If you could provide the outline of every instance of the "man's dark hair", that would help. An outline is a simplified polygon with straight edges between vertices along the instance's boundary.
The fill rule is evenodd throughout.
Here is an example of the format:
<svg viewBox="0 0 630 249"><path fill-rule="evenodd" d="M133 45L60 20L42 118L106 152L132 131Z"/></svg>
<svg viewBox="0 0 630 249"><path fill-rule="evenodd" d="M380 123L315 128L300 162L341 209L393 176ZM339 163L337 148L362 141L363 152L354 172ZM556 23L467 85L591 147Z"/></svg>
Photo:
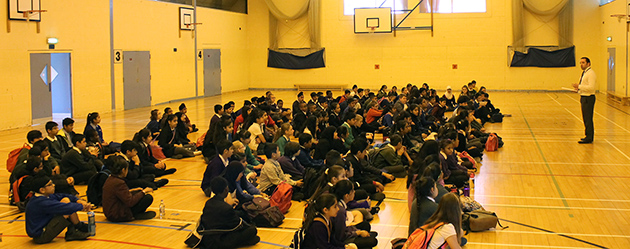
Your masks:
<svg viewBox="0 0 630 249"><path fill-rule="evenodd" d="M390 143L392 146L396 146L402 142L402 139L400 135L395 134L391 136L390 137Z"/></svg>
<svg viewBox="0 0 630 249"><path fill-rule="evenodd" d="M214 107L214 112L217 113L223 109L223 106L219 104L216 104Z"/></svg>
<svg viewBox="0 0 630 249"><path fill-rule="evenodd" d="M344 92L346 94L350 94L351 91L346 89Z"/></svg>
<svg viewBox="0 0 630 249"><path fill-rule="evenodd" d="M345 115L344 120L344 121L348 121L349 120L354 119L357 114L353 112L349 112Z"/></svg>
<svg viewBox="0 0 630 249"><path fill-rule="evenodd" d="M301 133L298 138L299 144L303 146L304 145L312 140L312 135L307 133Z"/></svg>
<svg viewBox="0 0 630 249"><path fill-rule="evenodd" d="M276 153L278 150L278 145L274 143L266 143L265 146L264 151L267 158L270 159L272 158L272 154Z"/></svg>
<svg viewBox="0 0 630 249"><path fill-rule="evenodd" d="M169 111L170 110L173 108L167 107L164 109L164 114L167 114Z"/></svg>
<svg viewBox="0 0 630 249"><path fill-rule="evenodd" d="M304 96L304 93L303 92L299 92L297 95L298 98Z"/></svg>
<svg viewBox="0 0 630 249"><path fill-rule="evenodd" d="M82 134L76 134L72 136L72 145L75 146L76 146L77 143L80 142L85 139L85 136Z"/></svg>
<svg viewBox="0 0 630 249"><path fill-rule="evenodd" d="M590 59L587 57L581 57L581 59L584 59L587 63L591 63Z"/></svg>
<svg viewBox="0 0 630 249"><path fill-rule="evenodd" d="M226 103L223 107L224 110L226 110L232 107L232 104L230 103ZM216 107L215 108L216 110Z"/></svg>
<svg viewBox="0 0 630 249"><path fill-rule="evenodd" d="M352 89L358 88L359 87L355 84L356 85L353 85Z"/></svg>
<svg viewBox="0 0 630 249"><path fill-rule="evenodd" d="M215 195L219 195L224 193L226 190L228 186L228 184L227 180L222 177L216 177L212 179L210 183L210 187L212 191Z"/></svg>
<svg viewBox="0 0 630 249"><path fill-rule="evenodd" d="M125 154L128 150L130 152L134 149L136 149L136 151L140 151L138 143L134 142L130 140L126 140L121 143L121 149L120 147L121 153ZM129 159L131 159L130 157Z"/></svg>
<svg viewBox="0 0 630 249"><path fill-rule="evenodd" d="M357 92L360 93L364 91L364 89L363 88L359 88Z"/></svg>
<svg viewBox="0 0 630 249"><path fill-rule="evenodd" d="M231 144L228 140L220 140L216 145L217 149L217 153L219 154L223 154L225 150L229 150L232 146L232 142Z"/></svg>
<svg viewBox="0 0 630 249"><path fill-rule="evenodd" d="M48 121L45 125L45 127L46 131L51 130L55 127L58 127L58 123L57 123L53 121Z"/></svg>
<svg viewBox="0 0 630 249"><path fill-rule="evenodd" d="M41 152L46 150L49 149L48 143L46 141L42 140L38 141L33 144L33 148L38 148L40 152L35 155L39 155L38 156L42 153Z"/></svg>
<svg viewBox="0 0 630 249"><path fill-rule="evenodd" d="M368 145L368 141L362 138L358 138L353 141L350 147L350 153L356 155L358 152L366 150Z"/></svg>
<svg viewBox="0 0 630 249"><path fill-rule="evenodd" d="M457 104L467 103L470 100L468 96L459 96L459 98L457 100Z"/></svg>
<svg viewBox="0 0 630 249"><path fill-rule="evenodd" d="M34 140L38 138L43 138L41 131L37 130L32 130L27 133L27 140L29 143L33 143Z"/></svg>
<svg viewBox="0 0 630 249"><path fill-rule="evenodd" d="M69 125L74 124L75 121L71 118L64 118L62 122L62 125L65 126Z"/></svg>
<svg viewBox="0 0 630 249"><path fill-rule="evenodd" d="M316 92L311 92L310 95L312 99L314 97L318 95L317 94Z"/></svg>
<svg viewBox="0 0 630 249"><path fill-rule="evenodd" d="M328 151L325 157L325 163L327 168L329 168L335 165L337 165L341 166L345 168L345 163L342 158L340 153L339 152L335 150L330 150L332 151Z"/></svg>
<svg viewBox="0 0 630 249"><path fill-rule="evenodd" d="M300 150L300 146L299 143L294 142L291 142L287 143L284 149L284 155L290 158L294 155Z"/></svg>

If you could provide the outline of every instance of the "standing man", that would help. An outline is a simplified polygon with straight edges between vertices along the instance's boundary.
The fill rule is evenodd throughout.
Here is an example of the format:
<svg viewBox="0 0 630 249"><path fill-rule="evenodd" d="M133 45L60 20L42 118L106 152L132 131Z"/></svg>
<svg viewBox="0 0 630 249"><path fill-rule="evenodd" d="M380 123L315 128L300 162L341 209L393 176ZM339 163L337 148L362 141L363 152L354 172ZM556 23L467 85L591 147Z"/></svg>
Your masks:
<svg viewBox="0 0 630 249"><path fill-rule="evenodd" d="M596 80L596 76L595 72L591 68L591 64L590 59L586 57L582 57L580 61L580 65L583 72L579 83L573 85L574 89L582 96L580 100L582 113L585 130L585 138L583 138L577 143L584 144L588 144L593 142L594 134L593 117L594 107L596 99L595 94Z"/></svg>

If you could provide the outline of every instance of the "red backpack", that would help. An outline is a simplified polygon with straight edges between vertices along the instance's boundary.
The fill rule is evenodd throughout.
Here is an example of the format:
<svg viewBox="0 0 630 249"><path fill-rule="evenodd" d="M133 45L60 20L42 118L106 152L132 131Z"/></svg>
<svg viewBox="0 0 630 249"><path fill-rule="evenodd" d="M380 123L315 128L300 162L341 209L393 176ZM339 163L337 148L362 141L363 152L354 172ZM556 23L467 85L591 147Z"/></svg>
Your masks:
<svg viewBox="0 0 630 249"><path fill-rule="evenodd" d="M291 200L292 200L293 189L292 186L285 182L281 182L277 187L272 195L270 199L270 204L273 208L273 206L277 206L280 210L283 213L287 213L289 210L292 204Z"/></svg>
<svg viewBox="0 0 630 249"><path fill-rule="evenodd" d="M7 161L6 167L9 172L12 172L17 164L18 158L20 154L21 151L26 148L30 150L31 148L28 144L24 144L22 147L14 149L15 150L10 151L8 156Z"/></svg>
<svg viewBox="0 0 630 249"><path fill-rule="evenodd" d="M13 183L11 187L11 191L10 195L13 199L10 199L10 204L16 204L20 202L23 202L33 196L33 192L29 192L23 201L20 197L20 192L19 190L20 186L25 178L31 176L29 175L25 175L20 178Z"/></svg>
<svg viewBox="0 0 630 249"><path fill-rule="evenodd" d="M412 233L404 244L403 249L427 249L433 237L436 230L444 225L444 223L438 223L436 226L430 229L427 229L427 225L422 226L422 227L417 229ZM446 241L438 248L445 248L447 245Z"/></svg>
<svg viewBox="0 0 630 249"><path fill-rule="evenodd" d="M496 151L498 148L499 141L495 133L491 133L488 137L486 142L485 145L485 150L489 152Z"/></svg>

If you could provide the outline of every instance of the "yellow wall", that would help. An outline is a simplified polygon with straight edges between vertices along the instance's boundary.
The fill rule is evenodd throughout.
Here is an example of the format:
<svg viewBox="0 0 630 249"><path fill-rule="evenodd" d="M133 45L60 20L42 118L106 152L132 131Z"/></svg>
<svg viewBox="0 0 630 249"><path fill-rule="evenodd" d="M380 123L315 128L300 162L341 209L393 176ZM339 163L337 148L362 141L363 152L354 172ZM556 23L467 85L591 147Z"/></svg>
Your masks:
<svg viewBox="0 0 630 249"><path fill-rule="evenodd" d="M0 108L11 111L11 118L0 119L0 130L31 125L30 69L29 52L70 52L72 61L73 116L77 119L84 119L87 113L92 111L111 112L109 0L95 0L85 1L69 0L65 1L41 0L41 7L49 12L42 13L41 33L36 33L34 22L11 21L11 32L7 34L5 22L0 29L0 100ZM152 97L152 104L165 102L176 99L195 97L194 42L190 31L183 31L180 39L178 18L180 5L147 0L114 0L114 48L126 51L151 51ZM198 8L198 22L204 23L198 29L198 48L220 48L222 52L222 92L234 91L248 88L249 82L246 35L248 15L205 8ZM123 79L122 64L115 64L115 72L116 110L123 110ZM47 50L46 37L55 37L60 40L55 50ZM199 95L203 97L203 63L199 63ZM7 20L7 2L0 4L0 20ZM173 48L177 48L178 52L173 52Z"/></svg>
<svg viewBox="0 0 630 249"><path fill-rule="evenodd" d="M87 1L69 0L59 4L52 0L41 0L41 7L49 12L42 13L41 33L36 33L36 24L32 22L28 23L24 21L10 21L11 32L7 33L6 27L7 13L7 3L0 4L0 19L3 23L0 32L0 94L0 109L10 112L10 118L0 119L0 129L4 129L27 126L31 123L30 64L30 52L50 52L46 43L46 37L56 37L60 40L56 47L55 52L70 52L73 70L72 77L73 111L77 118L83 119L89 111L105 111L110 109L109 51L108 26L108 1Z"/></svg>
<svg viewBox="0 0 630 249"><path fill-rule="evenodd" d="M512 43L511 26L511 1L499 0L487 0L488 12L477 14L435 14L435 36L431 37L429 31L399 31L396 38L391 34L353 34L353 16L344 16L342 0L322 0L322 42L326 50L326 68L296 71L267 68L266 63L268 42L268 23L269 13L262 0L252 0L250 4L249 21L251 58L250 63L251 86L260 85L272 85L277 88L291 88L296 83L306 83L313 84L324 83L357 84L371 88L376 88L383 84L400 86L409 82L416 84L427 82L434 88L442 89L449 85L457 88L473 79L491 89L539 89L558 90L562 87L568 87L579 79L580 68L509 68L507 60L507 46ZM597 1L587 0L575 0L575 33L576 57L588 56L593 59L593 67L598 73L605 71L604 60L600 53L599 26L600 13ZM429 23L429 19L415 14L405 25L421 26ZM380 64L381 70L374 70L374 64ZM459 69L451 69L452 64L458 64Z"/></svg>
<svg viewBox="0 0 630 249"><path fill-rule="evenodd" d="M598 38L602 41L602 45L600 48L600 52L602 55L602 63L607 63L608 55L608 48L616 48L616 55L615 68L616 72L615 77L615 92L623 96L627 96L627 85L628 67L626 63L627 55L627 43L626 39L627 31L626 21L623 19L619 20L615 17L610 16L614 14L625 14L625 0L617 0L601 7L601 22L599 23L601 27L601 36ZM600 91L607 91L607 74L606 67L604 67L601 72L598 72L598 80L600 83ZM608 36L613 37L611 42L605 41Z"/></svg>

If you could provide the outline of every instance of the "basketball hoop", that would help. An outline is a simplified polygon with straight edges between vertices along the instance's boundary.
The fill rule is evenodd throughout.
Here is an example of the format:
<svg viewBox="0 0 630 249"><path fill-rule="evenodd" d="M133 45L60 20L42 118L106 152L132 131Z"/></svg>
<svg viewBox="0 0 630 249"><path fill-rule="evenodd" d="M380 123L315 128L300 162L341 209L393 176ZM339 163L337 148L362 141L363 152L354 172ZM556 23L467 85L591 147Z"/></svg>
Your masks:
<svg viewBox="0 0 630 249"><path fill-rule="evenodd" d="M29 17L35 13L38 13L47 12L47 10L27 10L23 12L23 17L28 19L31 18Z"/></svg>
<svg viewBox="0 0 630 249"><path fill-rule="evenodd" d="M373 33L375 32L376 28L377 27L368 27L368 33L372 34Z"/></svg>
<svg viewBox="0 0 630 249"><path fill-rule="evenodd" d="M202 25L202 23L188 23L190 24L185 24L185 25L187 29L191 29L191 30L195 29L197 25ZM193 26L193 28L190 27Z"/></svg>
<svg viewBox="0 0 630 249"><path fill-rule="evenodd" d="M622 19L624 19L627 21L630 21L630 17L629 15L621 14L614 14L610 16L613 17L617 17L619 23Z"/></svg>

